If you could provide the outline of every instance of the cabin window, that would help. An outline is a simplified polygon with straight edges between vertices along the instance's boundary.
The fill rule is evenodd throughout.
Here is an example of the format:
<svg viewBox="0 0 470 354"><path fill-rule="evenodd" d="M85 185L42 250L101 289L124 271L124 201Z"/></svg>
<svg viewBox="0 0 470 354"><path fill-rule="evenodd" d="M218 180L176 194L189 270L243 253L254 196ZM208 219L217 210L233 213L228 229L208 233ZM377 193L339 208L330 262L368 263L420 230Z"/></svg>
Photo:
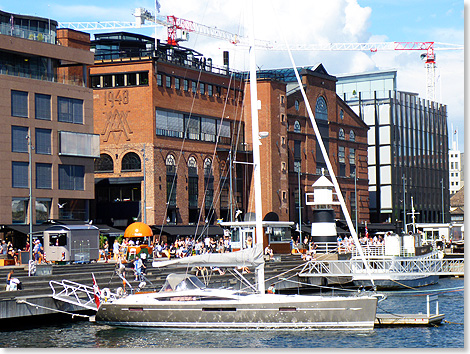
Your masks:
<svg viewBox="0 0 470 354"><path fill-rule="evenodd" d="M67 244L67 233L50 233L49 236L49 245L52 246L66 246Z"/></svg>

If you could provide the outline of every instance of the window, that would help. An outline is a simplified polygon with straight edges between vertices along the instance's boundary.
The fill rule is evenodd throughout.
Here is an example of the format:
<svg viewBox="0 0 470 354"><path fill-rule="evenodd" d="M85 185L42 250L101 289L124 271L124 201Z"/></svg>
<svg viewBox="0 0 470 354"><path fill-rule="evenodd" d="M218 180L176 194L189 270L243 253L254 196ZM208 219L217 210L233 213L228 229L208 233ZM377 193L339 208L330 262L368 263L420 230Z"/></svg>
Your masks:
<svg viewBox="0 0 470 354"><path fill-rule="evenodd" d="M301 126L299 122L299 121L296 120L294 123L294 132L296 133L300 133L301 131Z"/></svg>
<svg viewBox="0 0 470 354"><path fill-rule="evenodd" d="M29 187L28 178L29 173L28 168L28 162L22 162L12 161L12 187L15 188L27 188Z"/></svg>
<svg viewBox="0 0 470 354"><path fill-rule="evenodd" d="M123 171L141 171L141 160L139 156L135 153L134 152L130 152L126 154L125 154L122 160L122 164L121 169Z"/></svg>
<svg viewBox="0 0 470 354"><path fill-rule="evenodd" d="M36 166L36 188L39 189L51 189L52 187L52 177L51 179L52 171L52 164L42 163L37 163Z"/></svg>
<svg viewBox="0 0 470 354"><path fill-rule="evenodd" d="M166 182L167 194L167 204L170 206L175 207L176 205L177 177L176 179L176 165L174 156L170 154L167 157L165 162L166 164L166 174L167 178Z"/></svg>
<svg viewBox="0 0 470 354"><path fill-rule="evenodd" d="M200 138L200 117L194 116L186 116L185 114L185 129L187 134L187 138L193 140L199 140Z"/></svg>
<svg viewBox="0 0 470 354"><path fill-rule="evenodd" d="M100 157L97 159L95 159L94 168L95 172L113 172L114 170L114 166L113 161L110 155L106 154L100 154Z"/></svg>
<svg viewBox="0 0 470 354"><path fill-rule="evenodd" d="M163 87L162 75L163 74L157 74L157 85L161 87L162 85Z"/></svg>
<svg viewBox="0 0 470 354"><path fill-rule="evenodd" d="M351 130L349 134L349 140L351 141L355 141L355 134L353 130Z"/></svg>
<svg viewBox="0 0 470 354"><path fill-rule="evenodd" d="M280 119L281 117L281 122L284 122L282 123L286 122L286 115L282 113L281 112Z"/></svg>
<svg viewBox="0 0 470 354"><path fill-rule="evenodd" d="M284 95L280 95L280 104L283 105L285 104L285 96Z"/></svg>
<svg viewBox="0 0 470 354"><path fill-rule="evenodd" d="M120 87L125 86L125 75L123 74L119 74L115 75L115 85L116 87Z"/></svg>
<svg viewBox="0 0 470 354"><path fill-rule="evenodd" d="M91 82L91 87L94 88L101 88L101 76L97 75L93 75L95 76L90 76Z"/></svg>
<svg viewBox="0 0 470 354"><path fill-rule="evenodd" d="M59 165L59 189L64 190L84 190L84 182L85 170L84 166L80 165Z"/></svg>
<svg viewBox="0 0 470 354"><path fill-rule="evenodd" d="M295 100L295 110L298 111L299 111L300 105L298 100Z"/></svg>
<svg viewBox="0 0 470 354"><path fill-rule="evenodd" d="M49 233L49 246L63 246L61 247L67 246L67 233Z"/></svg>
<svg viewBox="0 0 470 354"><path fill-rule="evenodd" d="M166 88L171 88L171 76L166 76Z"/></svg>
<svg viewBox="0 0 470 354"><path fill-rule="evenodd" d="M63 122L79 124L83 124L83 100L61 97L57 97L58 107L58 121Z"/></svg>
<svg viewBox="0 0 470 354"><path fill-rule="evenodd" d="M324 98L320 96L317 100L315 110L315 118L319 120L328 120L328 115L326 102Z"/></svg>
<svg viewBox="0 0 470 354"><path fill-rule="evenodd" d="M345 147L343 146L338 146L338 153L339 171L339 176L345 176L346 174L345 154Z"/></svg>
<svg viewBox="0 0 470 354"><path fill-rule="evenodd" d="M64 131L59 131L59 154L62 155L88 157L99 158L99 134L92 134L80 133Z"/></svg>
<svg viewBox="0 0 470 354"><path fill-rule="evenodd" d="M191 83L192 87L192 92L195 93L197 92L197 83L196 81L192 81Z"/></svg>
<svg viewBox="0 0 470 354"><path fill-rule="evenodd" d="M46 129L36 128L35 135L36 133L36 144L35 148L36 154L42 154L51 155L51 131L50 129Z"/></svg>
<svg viewBox="0 0 470 354"><path fill-rule="evenodd" d="M188 196L189 208L197 208L198 204L198 180L197 163L195 158L191 156L188 160ZM197 222L197 220L193 220L192 222Z"/></svg>
<svg viewBox="0 0 470 354"><path fill-rule="evenodd" d="M140 72L139 75L139 85L148 85L149 81L148 78L148 72Z"/></svg>
<svg viewBox="0 0 470 354"><path fill-rule="evenodd" d="M188 91L189 89L189 81L186 79L185 78L183 82L184 86L184 88L183 86L184 91Z"/></svg>
<svg viewBox="0 0 470 354"><path fill-rule="evenodd" d="M340 119L343 120L344 118L344 113L343 109L341 109L339 115L340 115Z"/></svg>
<svg viewBox="0 0 470 354"><path fill-rule="evenodd" d="M27 136L28 138L29 132L28 127L15 126L11 126L11 144L12 152L28 153L28 141Z"/></svg>
<svg viewBox="0 0 470 354"><path fill-rule="evenodd" d="M203 95L205 95L205 85L204 83L200 83L199 86L200 90L200 94Z"/></svg>
<svg viewBox="0 0 470 354"><path fill-rule="evenodd" d="M13 198L12 201L12 222L16 224L20 223L22 224L26 223L26 213L28 202L28 200L23 198Z"/></svg>
<svg viewBox="0 0 470 354"><path fill-rule="evenodd" d="M51 96L49 95L39 94L35 94L35 118L38 119L47 120L51 120Z"/></svg>
<svg viewBox="0 0 470 354"><path fill-rule="evenodd" d="M211 118L203 118L205 117L201 118L201 140L206 141L215 142L216 138L216 120Z"/></svg>
<svg viewBox="0 0 470 354"><path fill-rule="evenodd" d="M345 163L345 147L343 146L338 146L338 159L339 163Z"/></svg>
<svg viewBox="0 0 470 354"><path fill-rule="evenodd" d="M345 140L345 133L343 129L341 127L338 132L338 138L341 140Z"/></svg>
<svg viewBox="0 0 470 354"><path fill-rule="evenodd" d="M211 177L212 175L212 160L210 158L206 158L204 161L204 176L207 177Z"/></svg>
<svg viewBox="0 0 470 354"><path fill-rule="evenodd" d="M205 195L205 203L206 217L208 217L213 206L214 190L214 179L212 169L212 161L209 157L204 160L204 173Z"/></svg>
<svg viewBox="0 0 470 354"><path fill-rule="evenodd" d="M104 75L103 78L103 86L106 87L111 87L113 86L112 79L112 75Z"/></svg>
<svg viewBox="0 0 470 354"><path fill-rule="evenodd" d="M208 85L208 96L212 97L213 95L213 85Z"/></svg>
<svg viewBox="0 0 470 354"><path fill-rule="evenodd" d="M176 90L180 90L180 78L175 78L175 88Z"/></svg>
<svg viewBox="0 0 470 354"><path fill-rule="evenodd" d="M51 199L47 199L37 198L36 201L36 223L45 222L50 219L50 214L51 206L52 202Z"/></svg>
<svg viewBox="0 0 470 354"><path fill-rule="evenodd" d="M128 76L127 86L136 86L137 84L137 73L129 73Z"/></svg>
<svg viewBox="0 0 470 354"><path fill-rule="evenodd" d="M273 226L272 231L272 232L269 236L269 241L272 242L289 242L291 237L290 230L286 228L274 227Z"/></svg>
<svg viewBox="0 0 470 354"><path fill-rule="evenodd" d="M12 90L11 93L11 115L16 117L20 117L27 118L28 116L28 93L26 92L20 91L16 91Z"/></svg>

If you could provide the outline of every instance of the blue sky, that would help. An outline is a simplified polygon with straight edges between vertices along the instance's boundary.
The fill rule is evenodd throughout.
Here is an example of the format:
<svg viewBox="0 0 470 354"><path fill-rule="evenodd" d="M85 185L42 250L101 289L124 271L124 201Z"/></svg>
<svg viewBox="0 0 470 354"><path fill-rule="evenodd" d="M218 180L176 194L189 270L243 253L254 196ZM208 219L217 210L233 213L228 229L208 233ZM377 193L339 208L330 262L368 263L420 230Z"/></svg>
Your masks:
<svg viewBox="0 0 470 354"><path fill-rule="evenodd" d="M464 6L468 1L441 0L289 0L255 0L256 33L258 38L278 41L285 34L291 44L369 42L417 41L430 41L464 45ZM344 52L295 52L296 65L314 65L320 61L331 75L378 70L398 70L398 90L417 92L421 98L426 98L425 70L417 52L384 52L380 53ZM52 18L60 22L89 21L134 21L132 14L135 7L141 7L154 10L154 0L81 0L76 2L59 0L22 0L18 1L0 0L0 9L4 11ZM452 126L459 131L459 150L464 151L464 55L462 51L437 51L437 101L447 105L449 132ZM173 15L236 33L244 26L244 8L246 1L195 0L160 0L162 15ZM184 45L190 47L213 59L215 65L221 65L223 50L230 50L232 67L244 70L245 54L225 43L206 37L190 35L190 41ZM264 69L289 66L288 57L275 52L256 53L258 65ZM158 28L157 33L158 38L165 39L166 35L164 28ZM140 29L138 33L153 35L153 29Z"/></svg>

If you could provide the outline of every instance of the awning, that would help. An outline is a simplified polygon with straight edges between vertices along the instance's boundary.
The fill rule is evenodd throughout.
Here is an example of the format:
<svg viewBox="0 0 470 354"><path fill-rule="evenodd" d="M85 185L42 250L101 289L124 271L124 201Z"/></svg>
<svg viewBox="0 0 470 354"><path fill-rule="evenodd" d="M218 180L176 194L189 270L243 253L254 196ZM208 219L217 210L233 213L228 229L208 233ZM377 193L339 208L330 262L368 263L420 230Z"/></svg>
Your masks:
<svg viewBox="0 0 470 354"><path fill-rule="evenodd" d="M13 224L9 225L4 225L0 232L5 230L10 231L14 231L20 234L27 235L29 234L29 225L17 224ZM123 235L125 231L105 225L93 225L99 228L100 234L111 236L116 236ZM32 230L33 234L42 233L47 229L55 225L66 225L69 223L45 223L38 225L33 225ZM78 225L74 222L68 225ZM79 224L86 224L83 221Z"/></svg>
<svg viewBox="0 0 470 354"><path fill-rule="evenodd" d="M224 234L223 228L218 225L211 225L207 226L201 225L177 225L159 226L155 225L151 227L154 231L155 236L160 234L170 236L198 236L202 235L215 236L223 236Z"/></svg>

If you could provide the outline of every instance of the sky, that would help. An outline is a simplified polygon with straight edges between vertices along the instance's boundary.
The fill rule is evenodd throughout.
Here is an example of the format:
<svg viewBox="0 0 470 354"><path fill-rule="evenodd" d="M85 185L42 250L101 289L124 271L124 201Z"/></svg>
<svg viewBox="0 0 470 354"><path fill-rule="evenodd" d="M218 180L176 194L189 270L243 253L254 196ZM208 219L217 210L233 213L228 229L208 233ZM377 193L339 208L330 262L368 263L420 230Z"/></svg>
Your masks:
<svg viewBox="0 0 470 354"><path fill-rule="evenodd" d="M464 14L467 10L469 0L300 0L255 0L253 5L255 38L283 43L286 39L290 46L321 43L344 43L421 42L429 41L459 45L464 45ZM413 51L352 52L348 51L293 51L296 66L312 66L321 62L330 75L349 74L379 70L397 70L398 90L418 93L421 98L426 98L426 71L419 52ZM133 11L137 6L153 11L156 3L152 0L81 0L76 2L69 0L22 0L18 1L0 0L0 10L9 12L50 18L60 22L134 21ZM447 106L449 136L458 142L458 148L464 152L464 50L436 51L436 101ZM171 15L245 36L248 24L246 11L250 2L246 0L229 1L211 0L159 0L161 15ZM181 45L194 49L213 61L214 65L222 66L223 50L230 50L230 65L233 69L248 70L248 54L246 49L229 43L200 35L190 34L189 41ZM291 66L287 52L256 50L257 66L262 69L284 68ZM155 34L155 28L123 29L123 30L151 36ZM156 28L157 39L166 40L166 28L160 26ZM452 134L452 127L458 133Z"/></svg>

